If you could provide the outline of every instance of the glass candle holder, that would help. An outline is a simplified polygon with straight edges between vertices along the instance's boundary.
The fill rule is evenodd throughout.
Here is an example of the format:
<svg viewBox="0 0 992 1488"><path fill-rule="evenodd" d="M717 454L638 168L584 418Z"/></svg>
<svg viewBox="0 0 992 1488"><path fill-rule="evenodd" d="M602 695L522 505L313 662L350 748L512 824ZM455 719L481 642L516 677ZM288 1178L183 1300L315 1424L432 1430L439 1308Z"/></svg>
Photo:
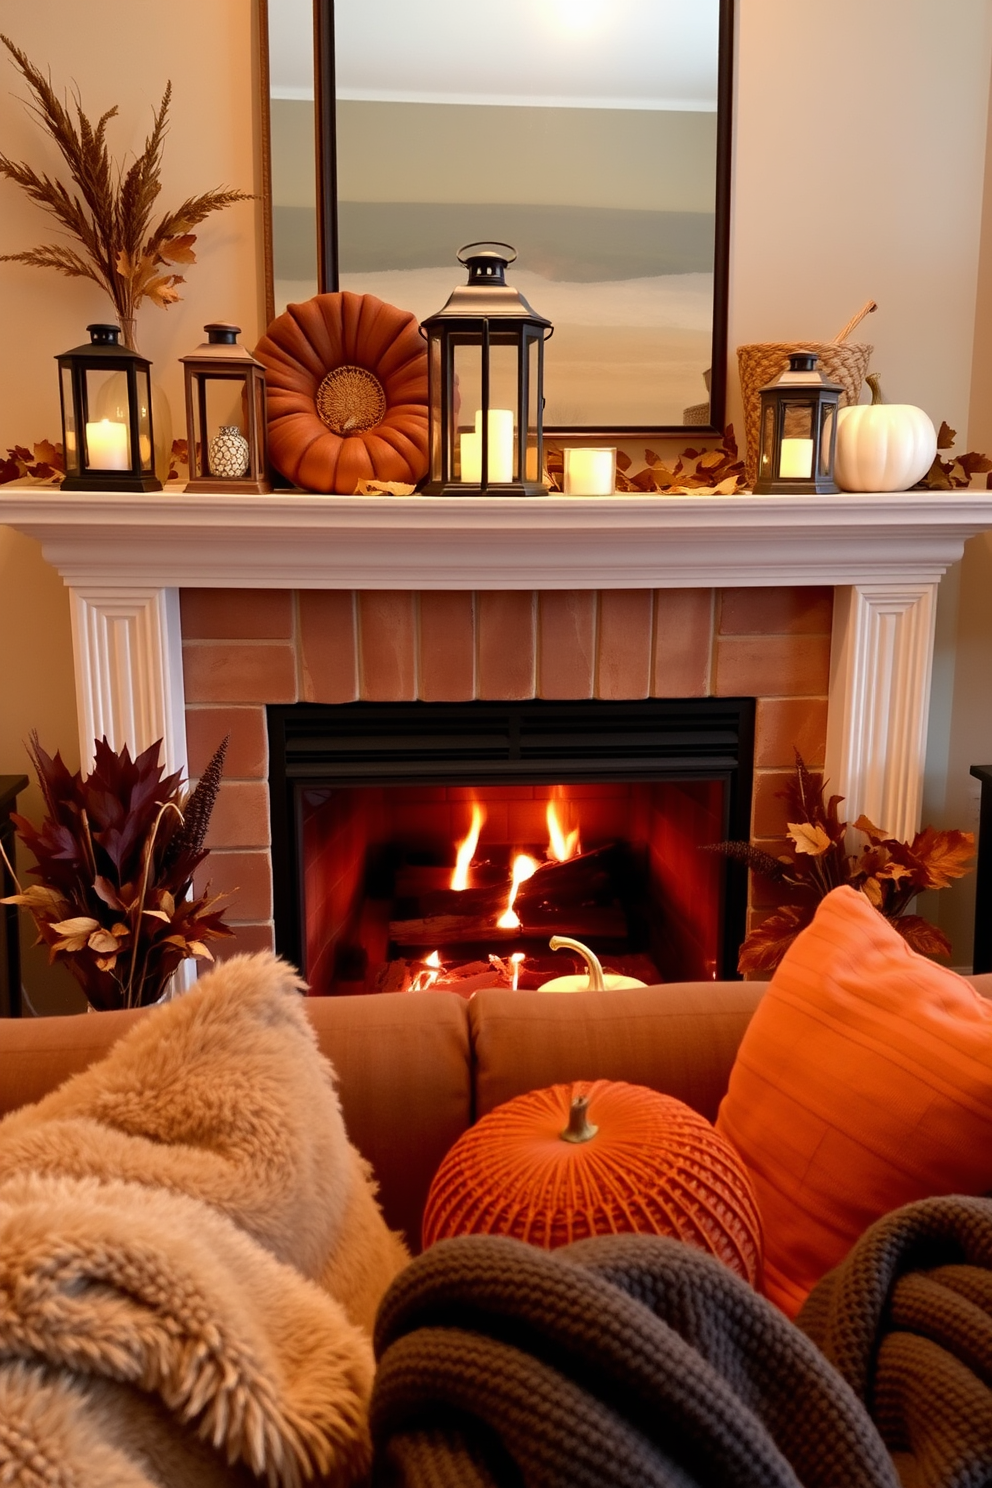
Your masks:
<svg viewBox="0 0 992 1488"><path fill-rule="evenodd" d="M616 479L616 448L575 447L563 449L564 467L564 495L584 496L612 495L615 491Z"/></svg>

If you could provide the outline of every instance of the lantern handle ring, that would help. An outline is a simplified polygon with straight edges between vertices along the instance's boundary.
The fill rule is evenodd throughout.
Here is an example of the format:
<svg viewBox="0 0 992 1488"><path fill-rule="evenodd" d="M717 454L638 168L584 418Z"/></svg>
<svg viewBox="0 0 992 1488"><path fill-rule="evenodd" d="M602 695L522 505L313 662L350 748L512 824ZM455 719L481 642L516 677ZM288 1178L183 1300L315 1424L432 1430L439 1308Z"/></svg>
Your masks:
<svg viewBox="0 0 992 1488"><path fill-rule="evenodd" d="M466 266L469 257L476 256L469 253L469 249L488 248L504 248L508 250L510 256L504 260L507 265L517 260L517 252L513 246L499 240L481 240L463 246L456 255L459 262Z"/></svg>

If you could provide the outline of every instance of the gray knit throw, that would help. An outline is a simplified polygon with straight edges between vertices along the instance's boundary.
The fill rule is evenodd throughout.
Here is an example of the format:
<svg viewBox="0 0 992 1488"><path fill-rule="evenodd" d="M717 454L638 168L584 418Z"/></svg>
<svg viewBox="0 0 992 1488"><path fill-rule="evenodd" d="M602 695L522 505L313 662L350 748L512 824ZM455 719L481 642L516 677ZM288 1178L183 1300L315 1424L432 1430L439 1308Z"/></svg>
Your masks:
<svg viewBox="0 0 992 1488"><path fill-rule="evenodd" d="M439 1242L397 1278L380 1308L375 1341L380 1363L372 1403L376 1485L387 1488L700 1488L896 1488L898 1480L882 1439L856 1395L804 1334L721 1263L675 1240L631 1235L590 1240L550 1253L505 1238L478 1236Z"/></svg>
<svg viewBox="0 0 992 1488"><path fill-rule="evenodd" d="M816 1342L870 1410L897 1465L902 1482L912 1488L979 1488L992 1483L992 1199L975 1197L947 1197L924 1200L888 1214L867 1231L842 1264L817 1285L797 1319L800 1327Z"/></svg>

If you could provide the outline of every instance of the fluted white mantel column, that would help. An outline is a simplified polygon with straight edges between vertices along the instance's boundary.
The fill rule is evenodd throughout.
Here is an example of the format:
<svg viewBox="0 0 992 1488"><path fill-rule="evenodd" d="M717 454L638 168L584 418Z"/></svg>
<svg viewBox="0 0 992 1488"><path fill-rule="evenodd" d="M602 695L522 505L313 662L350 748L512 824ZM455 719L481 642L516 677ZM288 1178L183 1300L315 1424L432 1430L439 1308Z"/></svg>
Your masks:
<svg viewBox="0 0 992 1488"><path fill-rule="evenodd" d="M178 589L110 584L70 586L70 599L81 763L85 771L93 764L94 741L105 736L117 750L126 743L134 755L161 738L164 769L186 773L187 764L179 600Z"/></svg>
<svg viewBox="0 0 992 1488"><path fill-rule="evenodd" d="M843 816L851 822L863 814L898 838L909 838L920 827L936 611L936 583L865 583L835 588L826 768L832 791L845 796Z"/></svg>
<svg viewBox="0 0 992 1488"><path fill-rule="evenodd" d="M163 736L169 769L186 764L178 593L179 587L412 590L555 590L833 585L836 595L826 769L850 819L862 813L900 837L919 826L938 581L972 535L992 529L992 492L982 491L776 496L631 496L538 499L345 496L281 493L263 496L64 494L50 489L5 487L0 490L0 520L41 541L45 556L70 586L81 739L85 759L99 734L138 749Z"/></svg>

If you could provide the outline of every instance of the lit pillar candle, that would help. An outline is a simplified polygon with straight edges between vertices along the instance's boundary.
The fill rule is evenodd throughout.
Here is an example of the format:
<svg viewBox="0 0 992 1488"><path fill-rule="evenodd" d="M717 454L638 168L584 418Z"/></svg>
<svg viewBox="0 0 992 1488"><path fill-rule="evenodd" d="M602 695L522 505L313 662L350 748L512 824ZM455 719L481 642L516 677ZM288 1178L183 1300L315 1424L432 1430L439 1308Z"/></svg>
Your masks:
<svg viewBox="0 0 992 1488"><path fill-rule="evenodd" d="M611 448L565 448L564 453L564 494L569 495L612 495L615 488L615 450Z"/></svg>
<svg viewBox="0 0 992 1488"><path fill-rule="evenodd" d="M782 478L808 479L812 476L813 440L809 438L782 438L778 476Z"/></svg>
<svg viewBox="0 0 992 1488"><path fill-rule="evenodd" d="M460 435L460 479L467 484L478 485L481 480L481 435L476 432L467 432Z"/></svg>
<svg viewBox="0 0 992 1488"><path fill-rule="evenodd" d="M127 471L130 467L128 443L128 429L126 425L105 419L98 422L86 422L87 467L91 469L116 470Z"/></svg>
<svg viewBox="0 0 992 1488"><path fill-rule="evenodd" d="M490 409L488 417L488 483L507 483L513 481L514 425L514 416L512 410ZM476 431L480 438L480 461L481 457L481 412L476 412Z"/></svg>

